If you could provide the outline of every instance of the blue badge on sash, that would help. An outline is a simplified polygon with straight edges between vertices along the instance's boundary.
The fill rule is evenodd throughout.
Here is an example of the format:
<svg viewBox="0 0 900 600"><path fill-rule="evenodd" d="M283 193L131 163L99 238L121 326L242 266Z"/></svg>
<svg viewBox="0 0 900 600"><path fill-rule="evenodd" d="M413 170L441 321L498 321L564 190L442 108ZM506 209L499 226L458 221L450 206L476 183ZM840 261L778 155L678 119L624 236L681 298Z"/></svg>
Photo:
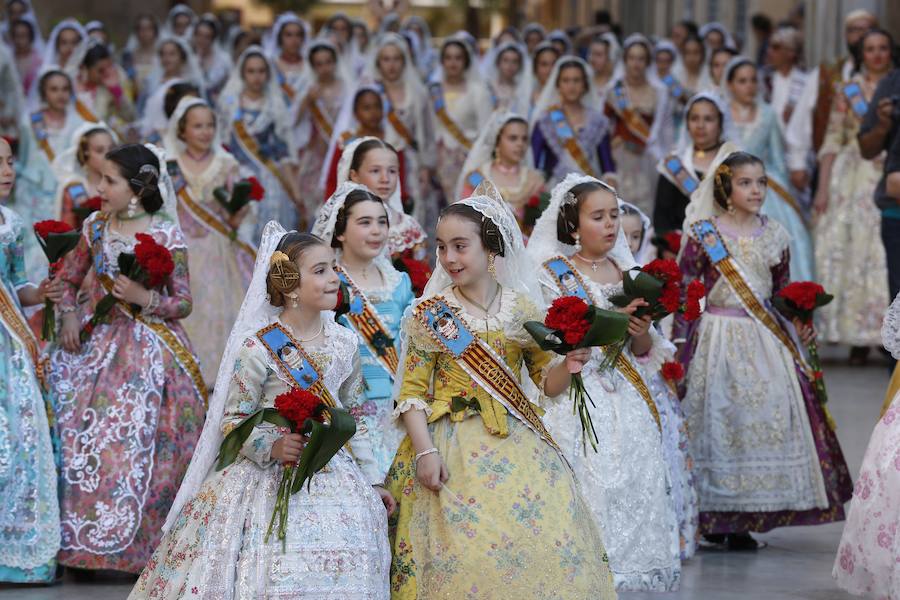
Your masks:
<svg viewBox="0 0 900 600"><path fill-rule="evenodd" d="M691 224L696 238L703 246L711 261L715 264L729 257L729 253L722 240L720 234L711 221L703 220Z"/></svg>
<svg viewBox="0 0 900 600"><path fill-rule="evenodd" d="M843 91L853 111L860 117L864 117L868 109L868 104L863 96L862 91L858 83L852 82L845 85Z"/></svg>
<svg viewBox="0 0 900 600"><path fill-rule="evenodd" d="M621 81L614 86L614 92L616 104L620 111L623 111L629 108L629 101L625 93Z"/></svg>
<svg viewBox="0 0 900 600"><path fill-rule="evenodd" d="M452 354L457 360L475 339L474 335L467 330L465 325L455 314L444 301L437 300L424 314L427 325Z"/></svg>
<svg viewBox="0 0 900 600"><path fill-rule="evenodd" d="M76 206L80 204L79 200L83 200L87 198L87 191L83 184L79 183L74 183L65 188L73 202Z"/></svg>
<svg viewBox="0 0 900 600"><path fill-rule="evenodd" d="M683 94L683 89L678 81L672 74L668 74L661 80L668 88L671 94L675 98L680 98Z"/></svg>
<svg viewBox="0 0 900 600"><path fill-rule="evenodd" d="M484 181L485 177L478 171L476 170L469 173L466 179L467 183L474 189L475 188Z"/></svg>
<svg viewBox="0 0 900 600"><path fill-rule="evenodd" d="M554 109L550 111L550 119L554 126L557 135L562 139L568 139L574 137L574 134L562 110L560 109Z"/></svg>
<svg viewBox="0 0 900 600"><path fill-rule="evenodd" d="M301 389L307 390L318 381L319 375L314 367L280 327L276 325L266 331L256 334L278 358L281 364L288 372Z"/></svg>
<svg viewBox="0 0 900 600"><path fill-rule="evenodd" d="M589 304L594 303L584 288L570 265L565 261L561 259L553 259L544 264L556 278L561 289L565 290L570 295L577 296Z"/></svg>
<svg viewBox="0 0 900 600"><path fill-rule="evenodd" d="M692 175L688 173L679 157L675 156L670 156L665 161L665 166L673 176L684 188L689 194L693 193L698 187L698 183Z"/></svg>
<svg viewBox="0 0 900 600"><path fill-rule="evenodd" d="M30 118L36 138L41 141L47 138L48 134L44 125L44 119L43 114L40 110L31 114Z"/></svg>
<svg viewBox="0 0 900 600"><path fill-rule="evenodd" d="M102 245L103 231L105 223L105 219L95 219L91 225L91 239L93 254L93 261L95 272L99 275L105 273L106 270Z"/></svg>
<svg viewBox="0 0 900 600"><path fill-rule="evenodd" d="M430 93L435 111L439 111L445 109L446 105L442 91L441 83L433 83L429 88Z"/></svg>

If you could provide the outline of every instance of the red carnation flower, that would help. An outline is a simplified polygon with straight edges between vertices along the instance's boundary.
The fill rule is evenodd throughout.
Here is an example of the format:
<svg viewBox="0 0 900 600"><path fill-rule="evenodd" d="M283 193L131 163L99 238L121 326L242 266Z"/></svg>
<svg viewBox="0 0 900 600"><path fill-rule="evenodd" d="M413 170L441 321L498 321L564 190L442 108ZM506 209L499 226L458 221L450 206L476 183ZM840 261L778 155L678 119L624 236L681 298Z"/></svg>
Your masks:
<svg viewBox="0 0 900 600"><path fill-rule="evenodd" d="M652 261L643 267L642 271L655 277L664 283L672 281L679 282L682 276L681 271L677 263L673 260L657 259Z"/></svg>
<svg viewBox="0 0 900 600"><path fill-rule="evenodd" d="M152 288L158 286L170 276L174 269L174 263L168 249L157 243L149 234L139 233L135 236L138 242L134 249L135 259L147 276L147 286Z"/></svg>
<svg viewBox="0 0 900 600"><path fill-rule="evenodd" d="M73 227L66 223L56 220L44 220L34 224L34 231L40 238L46 240L49 235L66 233L73 231Z"/></svg>
<svg viewBox="0 0 900 600"><path fill-rule="evenodd" d="M530 208L539 208L540 206L540 200L539 196L533 196L528 200L526 205Z"/></svg>
<svg viewBox="0 0 900 600"><path fill-rule="evenodd" d="M670 231L664 235L664 239L667 246L670 251L676 254L680 251L680 247L681 243L682 235L679 231Z"/></svg>
<svg viewBox="0 0 900 600"><path fill-rule="evenodd" d="M799 309L805 311L813 311L817 306L817 297L821 294L825 294L824 288L816 282L805 281L807 282L795 282L788 285L779 291L777 295L782 297L791 302Z"/></svg>
<svg viewBox="0 0 900 600"><path fill-rule="evenodd" d="M681 363L674 361L664 362L661 368L661 373L664 379L673 382L680 381L685 375L683 367Z"/></svg>
<svg viewBox="0 0 900 600"><path fill-rule="evenodd" d="M431 276L431 272L427 264L423 261L418 260L402 256L401 260L403 268L409 276L413 290L420 296Z"/></svg>
<svg viewBox="0 0 900 600"><path fill-rule="evenodd" d="M698 280L694 280L689 283L686 293L686 298L684 316L687 321L693 321L699 318L701 313L700 305L700 301L706 294L705 286Z"/></svg>
<svg viewBox="0 0 900 600"><path fill-rule="evenodd" d="M589 307L582 299L575 296L565 296L555 299L548 311L544 323L546 327L562 332L565 343L576 346L584 337L590 328L591 324L586 318Z"/></svg>
<svg viewBox="0 0 900 600"><path fill-rule="evenodd" d="M293 430L297 431L301 429L307 419L313 419L319 421L323 421L322 413L324 406L320 398L307 390L294 389L275 397L275 408L280 414L293 424Z"/></svg>
<svg viewBox="0 0 900 600"><path fill-rule="evenodd" d="M249 198L254 201L258 202L262 200L265 194L265 189L258 180L256 177L251 177L246 180L250 183L251 187L249 194Z"/></svg>

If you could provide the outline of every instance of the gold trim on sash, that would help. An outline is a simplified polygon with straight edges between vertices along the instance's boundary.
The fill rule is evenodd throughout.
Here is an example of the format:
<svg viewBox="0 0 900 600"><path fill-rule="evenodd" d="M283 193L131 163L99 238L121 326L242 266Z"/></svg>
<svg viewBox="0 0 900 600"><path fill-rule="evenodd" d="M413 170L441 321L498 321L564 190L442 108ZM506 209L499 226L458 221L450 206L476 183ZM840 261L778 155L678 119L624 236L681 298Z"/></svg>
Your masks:
<svg viewBox="0 0 900 600"><path fill-rule="evenodd" d="M42 388L46 389L46 376L47 358L41 358L40 347L38 342L14 301L9 296L6 287L0 284L0 319L10 333L25 349L29 355L33 364L37 378Z"/></svg>
<svg viewBox="0 0 900 600"><path fill-rule="evenodd" d="M566 125L572 133L572 136L566 138L561 140L565 148L584 174L591 176L599 177L603 173L596 173L576 136L575 130L568 121L560 105L556 105L551 107L548 111L559 111L565 121ZM558 138L560 137L554 128L554 133Z"/></svg>
<svg viewBox="0 0 900 600"><path fill-rule="evenodd" d="M333 126L322 111L316 102L310 102L309 107L310 113L317 126L323 133L325 138L330 139L333 134Z"/></svg>
<svg viewBox="0 0 900 600"><path fill-rule="evenodd" d="M618 371L629 381L645 402L651 415L654 419L659 431L661 431L661 421L657 407L648 386L640 374L623 353L618 356L615 366ZM557 256L544 262L542 266L550 275L564 295L573 295L572 291L565 288L548 264L554 261L560 261L567 265L581 288L592 304L596 305L596 301L591 295L589 289L577 268L564 256Z"/></svg>
<svg viewBox="0 0 900 600"><path fill-rule="evenodd" d="M216 215L205 208L191 197L186 180L184 185L181 189L176 191L176 194L183 203L185 208L189 211L194 218L208 226L208 228L222 235L227 238L232 242L241 250L245 252L255 261L256 259L256 250L251 246L236 237L236 232ZM169 162L176 162L176 168L180 169L175 160Z"/></svg>
<svg viewBox="0 0 900 600"><path fill-rule="evenodd" d="M285 81L280 84L280 86L282 91L287 97L289 101L293 101L295 97L296 93L294 89Z"/></svg>
<svg viewBox="0 0 900 600"><path fill-rule="evenodd" d="M184 346L173 332L161 321L150 321L139 312L133 314L130 304L118 299L117 304L122 308L124 313L153 331L173 355L178 363L190 377L196 389L204 401L204 405L208 405L208 391L198 364L190 350ZM112 293L113 281L106 273L97 276L100 283L108 293Z"/></svg>
<svg viewBox="0 0 900 600"><path fill-rule="evenodd" d="M392 106L386 116L388 121L396 132L406 143L411 149L416 150L418 146L412 134L400 118ZM461 130L460 133L462 135Z"/></svg>
<svg viewBox="0 0 900 600"><path fill-rule="evenodd" d="M472 333L473 341L456 360L457 364L498 402L508 409L510 413L529 427L562 456L561 450L548 431L535 408L522 389L518 381L503 361L476 334ZM456 309L441 296L435 296L421 302L415 309L415 316L424 326L436 343L449 352L445 342L429 327L425 313L434 306L440 304L452 312L461 323L465 323Z"/></svg>
<svg viewBox="0 0 900 600"><path fill-rule="evenodd" d="M75 108L79 115L86 121L98 124L99 120L90 109L80 99L76 98L75 101Z"/></svg>
<svg viewBox="0 0 900 600"><path fill-rule="evenodd" d="M271 159L263 157L259 152L259 147L255 139L247 130L245 124L240 118L233 122L233 127L236 135L247 151L253 155L271 174L277 178L288 194L292 196L294 188L291 183Z"/></svg>
<svg viewBox="0 0 900 600"><path fill-rule="evenodd" d="M354 328L363 338L372 354L393 377L397 374L399 363L397 351L393 344L384 348L384 355L379 354L378 349L373 345L372 340L376 333L380 332L390 340L387 328L381 320L379 315L366 296L342 267L336 265L335 269L346 278L351 294L361 298L363 305L363 311L360 315L349 312L344 315Z"/></svg>
<svg viewBox="0 0 900 600"><path fill-rule="evenodd" d="M302 346L293 336L287 328L281 326L277 321L256 332L256 336L281 370L287 381L295 381L294 387L299 388L290 372L289 368L278 355L276 350L270 347L264 338L265 334L277 328L292 342L296 349L315 371L318 378L307 390L319 397L327 407L333 408L337 405L324 383L324 377L317 363L313 360Z"/></svg>
<svg viewBox="0 0 900 600"><path fill-rule="evenodd" d="M472 141L468 139L462 130L450 115L447 109L446 101L441 84L435 83L431 92L432 98L432 104L436 115L450 135L467 150L471 150L472 145ZM435 106L435 94L440 93L440 99L439 106Z"/></svg>
<svg viewBox="0 0 900 600"><path fill-rule="evenodd" d="M623 87L625 86L615 86L612 92L612 97L609 103L616 114L620 116L627 129L639 138L646 144L650 136L651 130L644 120L631 105L631 101ZM620 106L617 100L622 97L626 104L625 106ZM621 90L621 95L616 92Z"/></svg>

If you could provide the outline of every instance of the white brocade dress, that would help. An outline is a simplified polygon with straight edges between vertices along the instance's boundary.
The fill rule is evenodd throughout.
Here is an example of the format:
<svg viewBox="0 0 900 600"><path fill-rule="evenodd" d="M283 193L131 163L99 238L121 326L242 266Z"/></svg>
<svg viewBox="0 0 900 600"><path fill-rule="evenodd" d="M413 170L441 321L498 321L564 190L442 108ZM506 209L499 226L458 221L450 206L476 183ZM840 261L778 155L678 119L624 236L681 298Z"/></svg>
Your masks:
<svg viewBox="0 0 900 600"><path fill-rule="evenodd" d="M573 412L571 403L564 399L549 407L544 420L570 462L589 506L600 528L617 591L670 591L678 589L681 571L678 522L670 495L667 471L659 430L646 402L637 390L618 370L603 373L599 368L604 356L600 349L594 349L591 359L582 372L584 384L596 406L589 407L591 418L599 440L597 452L585 446L579 418ZM666 359L662 340L652 328L653 346L648 356L636 359L627 348L624 353L648 383ZM607 297L622 293L622 284L598 284L584 277L589 293L600 308L614 309ZM559 295L555 285L546 279L542 281L545 290L554 290L547 302Z"/></svg>
<svg viewBox="0 0 900 600"><path fill-rule="evenodd" d="M280 429L265 422L254 429L235 462L221 471L211 470L196 496L187 502L148 563L128 598L280 599L387 600L391 557L388 543L386 510L371 484L381 483L366 432L358 432L351 443L356 462L344 448L313 478L309 492L305 486L290 499L285 550L275 534L264 541L283 470L270 456L272 445L282 434ZM249 336L238 353L227 398L222 428L226 433L259 408L273 406L275 398L291 388L258 338ZM330 320L325 323L325 343L316 347L305 346L335 401L342 405L362 393L362 381L356 335Z"/></svg>

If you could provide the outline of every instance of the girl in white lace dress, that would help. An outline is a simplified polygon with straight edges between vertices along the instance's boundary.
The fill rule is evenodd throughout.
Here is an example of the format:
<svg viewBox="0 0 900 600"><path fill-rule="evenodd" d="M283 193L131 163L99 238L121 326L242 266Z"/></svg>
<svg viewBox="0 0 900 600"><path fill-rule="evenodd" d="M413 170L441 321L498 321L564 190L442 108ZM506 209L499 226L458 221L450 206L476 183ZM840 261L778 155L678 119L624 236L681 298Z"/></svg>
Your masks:
<svg viewBox="0 0 900 600"><path fill-rule="evenodd" d="M224 435L260 408L274 406L276 396L302 386L284 360L263 339L267 331L278 329L301 353L305 353L338 407L356 399L363 389L356 334L335 323L330 313L322 313L336 304L339 284L333 251L319 238L309 234L287 233L274 221L265 227L251 285L226 348L204 432L166 524L168 530L131 593L130 599L157 597L370 599L387 600L390 553L387 540L387 508L393 510L393 498L380 486L383 473L377 468L367 433L359 429L351 442L352 454L344 448L305 486L290 498L285 544L274 536L265 540L283 470L280 464L298 461L305 439L265 422L254 428L235 462L220 471L213 466ZM297 278L279 276L279 272L292 274Z"/></svg>

